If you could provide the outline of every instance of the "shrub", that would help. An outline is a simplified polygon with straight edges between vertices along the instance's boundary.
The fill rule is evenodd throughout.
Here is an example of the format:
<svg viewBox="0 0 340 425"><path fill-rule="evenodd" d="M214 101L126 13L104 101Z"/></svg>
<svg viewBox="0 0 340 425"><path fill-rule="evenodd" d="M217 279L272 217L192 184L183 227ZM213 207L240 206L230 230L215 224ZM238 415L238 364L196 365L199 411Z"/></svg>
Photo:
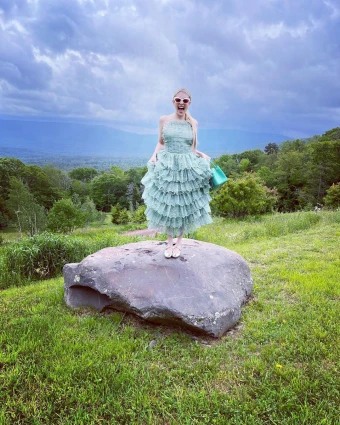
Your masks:
<svg viewBox="0 0 340 425"><path fill-rule="evenodd" d="M145 204L138 207L138 208L134 213L132 217L133 224L134 223L144 223L146 220L145 212L146 208Z"/></svg>
<svg viewBox="0 0 340 425"><path fill-rule="evenodd" d="M224 185L222 187L215 196L212 203L213 212L221 216L237 218L249 215L257 215L272 211L276 200L276 195L274 191L264 186L262 181L255 173L248 173L236 180L231 179Z"/></svg>
<svg viewBox="0 0 340 425"><path fill-rule="evenodd" d="M60 273L65 263L78 261L76 260L83 255L86 243L67 236L47 233L43 233L21 241L10 244L4 251L4 267L10 275L12 283L16 283L23 279L36 280L54 277Z"/></svg>
<svg viewBox="0 0 340 425"><path fill-rule="evenodd" d="M54 203L54 204L48 215L47 220L47 227L49 231L60 233L67 233L73 231L75 228L84 226L86 221L86 214L82 213L78 208L76 208L70 199L63 199Z"/></svg>
<svg viewBox="0 0 340 425"><path fill-rule="evenodd" d="M111 207L111 211L112 221L114 224L118 224L118 225L122 224L126 224L130 222L131 221L129 213L126 208L122 209L123 208L119 205L121 204L116 204L115 206Z"/></svg>
<svg viewBox="0 0 340 425"><path fill-rule="evenodd" d="M119 221L120 213L122 209L120 205L121 204L116 204L116 205L111 207L111 219L112 223L117 224L119 224Z"/></svg>
<svg viewBox="0 0 340 425"><path fill-rule="evenodd" d="M334 209L340 208L340 182L336 184L334 184L328 189L325 197L324 198L324 202L326 206L331 208Z"/></svg>
<svg viewBox="0 0 340 425"><path fill-rule="evenodd" d="M126 224L130 222L130 216L128 211L126 210L128 209L122 209L120 212L118 219L118 224Z"/></svg>
<svg viewBox="0 0 340 425"><path fill-rule="evenodd" d="M87 225L88 225L93 222L98 221L104 221L105 217L105 214L97 210L93 201L93 200L88 197L87 196L85 200L81 205L80 210L84 213L85 217L85 221Z"/></svg>
<svg viewBox="0 0 340 425"><path fill-rule="evenodd" d="M13 285L21 285L28 281L48 279L60 275L65 264L75 262L80 262L84 257L105 247L121 245L139 239L136 237L128 237L115 234L111 228L106 231L101 231L97 233L87 233L76 235L59 235L45 232L24 240L7 244L1 249L0 262L0 288L4 288Z"/></svg>

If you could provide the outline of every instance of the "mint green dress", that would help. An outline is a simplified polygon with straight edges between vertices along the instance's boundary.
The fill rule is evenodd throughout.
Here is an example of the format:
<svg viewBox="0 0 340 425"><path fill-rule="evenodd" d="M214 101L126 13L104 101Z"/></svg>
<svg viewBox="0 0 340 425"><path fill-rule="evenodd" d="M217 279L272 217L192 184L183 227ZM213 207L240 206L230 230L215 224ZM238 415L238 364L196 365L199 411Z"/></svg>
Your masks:
<svg viewBox="0 0 340 425"><path fill-rule="evenodd" d="M209 162L192 152L193 136L192 127L187 121L177 120L165 121L162 132L162 137L164 141L164 149L157 153L157 164L148 161L148 171L141 181L144 186L143 198L147 207L145 212L148 222L148 227L176 237L181 233L187 233L195 230L201 226L212 222L209 203L211 199L209 192L210 186L209 181L211 177Z"/></svg>

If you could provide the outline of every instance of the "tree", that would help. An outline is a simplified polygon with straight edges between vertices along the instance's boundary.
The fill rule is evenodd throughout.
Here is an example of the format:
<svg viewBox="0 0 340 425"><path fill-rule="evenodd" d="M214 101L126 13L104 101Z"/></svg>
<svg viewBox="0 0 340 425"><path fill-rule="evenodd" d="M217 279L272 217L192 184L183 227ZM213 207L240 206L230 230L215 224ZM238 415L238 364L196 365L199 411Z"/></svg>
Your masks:
<svg viewBox="0 0 340 425"><path fill-rule="evenodd" d="M292 152L290 151L299 152L305 152L307 149L307 142L303 140L297 139L294 140L288 140L282 143L281 144L280 148L281 147L280 151L283 152Z"/></svg>
<svg viewBox="0 0 340 425"><path fill-rule="evenodd" d="M89 197L90 191L90 183L85 182L78 180L72 180L69 192L71 195L75 194L79 195L81 200L85 200L88 195Z"/></svg>
<svg viewBox="0 0 340 425"><path fill-rule="evenodd" d="M135 211L133 215L132 220L135 223L143 223L146 221L146 217L145 213L146 207L145 205L140 205L136 211Z"/></svg>
<svg viewBox="0 0 340 425"><path fill-rule="evenodd" d="M7 207L12 217L12 221L17 227L20 234L25 233L32 236L43 230L46 224L46 213L44 207L37 203L34 197L23 183L15 177L10 177L10 187L9 196L6 202Z"/></svg>
<svg viewBox="0 0 340 425"><path fill-rule="evenodd" d="M326 141L336 140L340 140L340 127L337 127L325 132L322 136L322 140L328 140Z"/></svg>
<svg viewBox="0 0 340 425"><path fill-rule="evenodd" d="M233 155L227 154L225 154L214 160L214 163L219 166L224 172L227 176L231 176L234 173L238 173L238 163L236 159Z"/></svg>
<svg viewBox="0 0 340 425"><path fill-rule="evenodd" d="M86 224L88 225L93 222L96 221L101 221L104 217L105 219L105 214L98 211L97 210L93 201L93 200L88 197L87 197L83 203L81 205L80 209L85 215Z"/></svg>
<svg viewBox="0 0 340 425"><path fill-rule="evenodd" d="M139 186L142 178L146 173L147 172L147 168L146 166L144 167L137 167L128 169L125 173L129 183L133 183L135 185Z"/></svg>
<svg viewBox="0 0 340 425"><path fill-rule="evenodd" d="M262 150L258 149L254 150L249 150L245 151L240 154L237 154L238 159L241 161L239 166L241 166L243 160L245 159L249 161L248 166L246 171L257 171L264 163L266 159L266 155L265 154Z"/></svg>
<svg viewBox="0 0 340 425"><path fill-rule="evenodd" d="M120 211L120 212L118 220L118 224L125 224L129 223L130 219L130 216L128 210L125 208Z"/></svg>
<svg viewBox="0 0 340 425"><path fill-rule="evenodd" d="M45 173L51 185L56 189L63 192L67 191L70 188L71 184L71 180L67 172L61 170L57 168L52 164L45 165L42 169Z"/></svg>
<svg viewBox="0 0 340 425"><path fill-rule="evenodd" d="M112 166L109 171L109 173L114 175L118 177L124 177L125 175L124 171L119 167L117 166Z"/></svg>
<svg viewBox="0 0 340 425"><path fill-rule="evenodd" d="M250 171L250 160L247 158L243 158L240 163L239 166L240 170L242 173L245 172Z"/></svg>
<svg viewBox="0 0 340 425"><path fill-rule="evenodd" d="M122 209L120 205L118 204L117 204L111 207L111 219L112 223L117 224L119 224L119 221L120 213Z"/></svg>
<svg viewBox="0 0 340 425"><path fill-rule="evenodd" d="M214 212L222 216L235 218L261 214L272 211L276 201L276 197L275 192L266 187L258 176L253 173L249 173L238 179L230 179L228 183L224 184L212 201L212 207Z"/></svg>
<svg viewBox="0 0 340 425"><path fill-rule="evenodd" d="M78 209L80 209L82 204L81 198L79 194L75 193L71 195L71 198L70 198L74 206Z"/></svg>
<svg viewBox="0 0 340 425"><path fill-rule="evenodd" d="M0 205L0 230L3 229L5 229L7 227L9 223L9 219L8 212L9 211L5 210L4 206Z"/></svg>
<svg viewBox="0 0 340 425"><path fill-rule="evenodd" d="M10 213L6 205L6 201L8 197L10 189L10 177L16 177L20 179L22 171L25 167L24 163L19 160L15 158L9 158L5 157L0 159L0 229L6 228L8 226L10 219Z"/></svg>
<svg viewBox="0 0 340 425"><path fill-rule="evenodd" d="M62 194L58 189L53 186L49 179L47 175L42 168L38 166L29 165L24 167L22 171L21 177L23 181L28 187L30 191L34 196L39 204L43 205L48 210L51 208L55 201L61 198Z"/></svg>
<svg viewBox="0 0 340 425"><path fill-rule="evenodd" d="M311 151L312 169L313 171L310 183L311 190L315 197L317 202L320 202L325 195L327 190L332 184L340 181L340 140L324 140L322 138L310 144Z"/></svg>
<svg viewBox="0 0 340 425"><path fill-rule="evenodd" d="M275 177L275 171L266 166L262 166L257 172L257 174L263 181L266 186L270 188L273 188L277 182L276 178Z"/></svg>
<svg viewBox="0 0 340 425"><path fill-rule="evenodd" d="M264 150L265 154L270 155L277 154L279 151L279 146L275 143L269 143L265 146Z"/></svg>
<svg viewBox="0 0 340 425"><path fill-rule="evenodd" d="M69 172L69 176L71 179L78 180L84 183L88 183L89 182L95 177L98 175L98 171L96 169L89 167L81 167L73 170Z"/></svg>
<svg viewBox="0 0 340 425"><path fill-rule="evenodd" d="M86 221L86 216L83 212L76 208L70 199L62 199L55 202L48 214L47 221L47 226L50 231L58 233L67 233L71 232L76 228L84 226Z"/></svg>
<svg viewBox="0 0 340 425"><path fill-rule="evenodd" d="M275 175L276 183L275 185L278 191L279 196L278 205L279 210L284 211L293 211L300 210L306 207L306 205L312 202L312 197L306 196L306 191L311 173L311 164L307 147L304 144L304 150L302 150L300 145L298 150L294 150L294 145L290 144L288 150L288 145L280 151L276 165Z"/></svg>
<svg viewBox="0 0 340 425"><path fill-rule="evenodd" d="M132 212L136 210L142 201L141 193L140 192L139 187L135 184L131 182L128 185L126 194L126 198L129 203L130 211Z"/></svg>
<svg viewBox="0 0 340 425"><path fill-rule="evenodd" d="M339 209L340 207L340 183L336 183L338 184L333 184L327 191L327 193L325 197L324 196L324 201L325 205L333 209Z"/></svg>
<svg viewBox="0 0 340 425"><path fill-rule="evenodd" d="M95 203L97 208L103 211L110 211L112 205L119 203L122 207L128 207L128 202L126 198L126 194L128 183L127 179L125 175L120 173L106 173L101 175L94 178L90 184L90 195Z"/></svg>
<svg viewBox="0 0 340 425"><path fill-rule="evenodd" d="M123 209L120 205L121 204L117 204L111 208L111 212L112 222L115 224L127 224L130 220L130 216L126 208Z"/></svg>

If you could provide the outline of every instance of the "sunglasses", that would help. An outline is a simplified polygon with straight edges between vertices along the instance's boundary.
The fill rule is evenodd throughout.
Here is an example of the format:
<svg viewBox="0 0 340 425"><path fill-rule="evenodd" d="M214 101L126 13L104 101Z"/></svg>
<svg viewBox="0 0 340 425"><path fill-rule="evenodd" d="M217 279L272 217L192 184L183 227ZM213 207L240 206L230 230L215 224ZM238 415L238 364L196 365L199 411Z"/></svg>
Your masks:
<svg viewBox="0 0 340 425"><path fill-rule="evenodd" d="M185 104L189 103L190 102L190 98L186 98L182 99L177 97L174 97L175 104L176 103L180 103L181 101Z"/></svg>

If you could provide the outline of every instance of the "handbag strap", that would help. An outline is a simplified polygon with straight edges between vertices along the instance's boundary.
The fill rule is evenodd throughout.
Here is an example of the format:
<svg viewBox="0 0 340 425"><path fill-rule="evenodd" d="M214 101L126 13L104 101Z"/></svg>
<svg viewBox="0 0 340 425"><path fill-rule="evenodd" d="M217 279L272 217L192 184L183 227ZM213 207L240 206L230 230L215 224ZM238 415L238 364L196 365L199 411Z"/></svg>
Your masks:
<svg viewBox="0 0 340 425"><path fill-rule="evenodd" d="M210 165L214 166L213 167L213 168L217 168L217 166L211 159L210 161Z"/></svg>

